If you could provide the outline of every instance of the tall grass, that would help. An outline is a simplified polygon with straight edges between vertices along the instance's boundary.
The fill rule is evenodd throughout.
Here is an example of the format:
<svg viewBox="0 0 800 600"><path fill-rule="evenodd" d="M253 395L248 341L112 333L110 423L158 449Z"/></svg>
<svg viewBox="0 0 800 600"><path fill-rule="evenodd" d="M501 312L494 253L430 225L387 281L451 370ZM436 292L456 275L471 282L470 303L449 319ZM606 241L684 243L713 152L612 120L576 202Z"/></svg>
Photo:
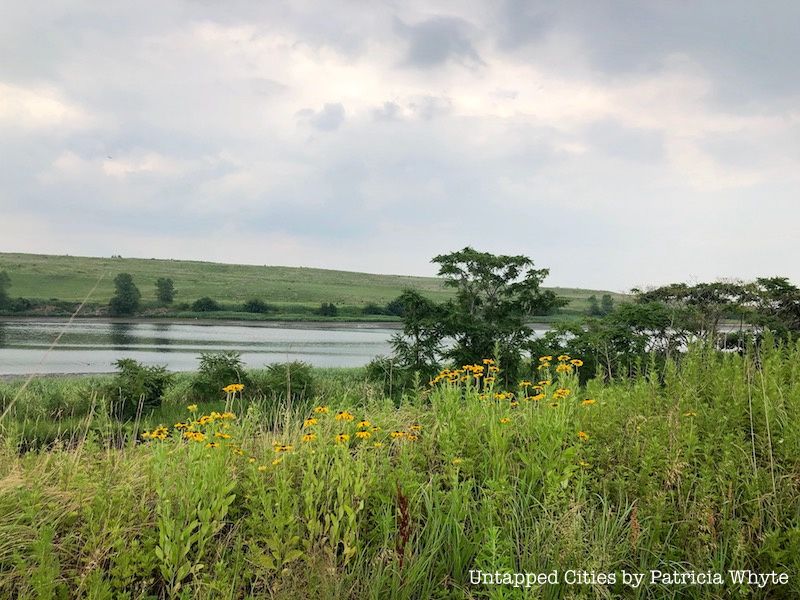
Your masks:
<svg viewBox="0 0 800 600"><path fill-rule="evenodd" d="M318 410L294 404L267 409L259 402L237 408L237 418L221 414L222 406L202 406L192 414L174 397L166 411L140 429L168 428L112 446L94 427L97 412L84 412L71 444L55 443L46 451L20 452L20 431L6 427L0 458L0 597L83 598L620 598L799 598L800 522L800 346L766 345L745 355L719 353L697 346L661 371L607 384L595 379L580 388L575 370L556 374L544 369L528 379L552 379L540 390L523 384L509 396L462 371L395 405L354 377L332 373L322 379ZM789 584L757 588L726 583L720 586L602 584L566 585L562 574L567 569L608 572L755 570L789 573ZM522 588L471 583L470 570L489 572L561 572L559 583ZM49 415L20 407L16 422L26 424L25 415ZM176 423L184 422L201 441L189 441Z"/></svg>

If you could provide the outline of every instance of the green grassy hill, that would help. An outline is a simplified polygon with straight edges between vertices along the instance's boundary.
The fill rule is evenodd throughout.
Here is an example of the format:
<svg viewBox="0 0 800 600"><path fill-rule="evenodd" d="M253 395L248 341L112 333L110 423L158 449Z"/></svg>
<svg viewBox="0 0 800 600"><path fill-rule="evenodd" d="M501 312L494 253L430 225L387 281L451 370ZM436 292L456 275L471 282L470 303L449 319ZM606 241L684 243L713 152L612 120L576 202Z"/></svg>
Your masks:
<svg viewBox="0 0 800 600"><path fill-rule="evenodd" d="M0 271L5 270L11 278L12 286L9 292L12 297L19 297L76 302L82 300L103 273L103 278L91 299L93 303L106 304L114 293L113 278L120 272L130 273L141 292L143 302L155 302L155 280L160 277L169 277L174 280L177 293L175 303L190 303L200 297L208 296L224 303L241 303L249 299L258 298L282 308L282 312L292 313L292 307L316 308L324 301L347 307L362 307L368 303L384 304L397 296L405 288L414 288L434 300L442 302L453 295L437 278L394 275L382 275L310 268L224 264L196 261L126 258L104 258L5 253L0 253ZM586 298L592 294L600 295L609 292L568 288L550 288L571 301L564 312L574 314L586 310ZM613 294L616 301L624 296Z"/></svg>

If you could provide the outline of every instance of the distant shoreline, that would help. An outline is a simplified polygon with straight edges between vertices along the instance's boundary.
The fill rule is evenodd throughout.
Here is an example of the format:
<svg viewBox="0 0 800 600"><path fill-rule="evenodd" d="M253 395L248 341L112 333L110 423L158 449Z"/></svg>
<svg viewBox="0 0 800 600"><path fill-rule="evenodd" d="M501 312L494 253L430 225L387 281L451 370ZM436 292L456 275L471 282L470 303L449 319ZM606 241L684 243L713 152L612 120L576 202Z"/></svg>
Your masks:
<svg viewBox="0 0 800 600"><path fill-rule="evenodd" d="M86 316L74 318L78 322L95 322L115 324L181 324L211 326L235 326L298 329L344 329L349 328L372 329L402 329L402 323L398 321L387 321L303 320L247 320L207 318L137 317L94 317ZM0 316L0 323L23 322L67 322L70 318L62 316Z"/></svg>

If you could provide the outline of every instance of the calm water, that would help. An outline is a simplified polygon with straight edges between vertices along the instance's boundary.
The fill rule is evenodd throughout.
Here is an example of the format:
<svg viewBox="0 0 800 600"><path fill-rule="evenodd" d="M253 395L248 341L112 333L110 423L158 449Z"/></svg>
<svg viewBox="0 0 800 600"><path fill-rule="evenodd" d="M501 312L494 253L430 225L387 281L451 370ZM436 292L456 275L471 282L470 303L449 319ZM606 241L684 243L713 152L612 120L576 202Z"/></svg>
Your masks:
<svg viewBox="0 0 800 600"><path fill-rule="evenodd" d="M113 362L121 358L132 358L149 365L166 365L170 371L196 370L200 353L208 351L237 350L249 367L262 367L268 363L301 360L320 367L345 367L362 366L377 355L390 353L389 339L396 330L355 325L339 328L314 328L312 323L301 327L221 325L212 324L111 323L76 321L69 327L57 346L40 365L47 349L64 326L66 322L32 321L0 322L0 375L36 373L101 373L114 371Z"/></svg>

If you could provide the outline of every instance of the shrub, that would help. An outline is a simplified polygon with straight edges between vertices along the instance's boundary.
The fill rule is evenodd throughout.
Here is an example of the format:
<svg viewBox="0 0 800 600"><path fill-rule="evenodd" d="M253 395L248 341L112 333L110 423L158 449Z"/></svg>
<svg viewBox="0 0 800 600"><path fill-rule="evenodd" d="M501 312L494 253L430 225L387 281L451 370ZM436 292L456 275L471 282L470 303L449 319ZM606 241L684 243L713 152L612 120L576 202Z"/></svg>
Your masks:
<svg viewBox="0 0 800 600"><path fill-rule="evenodd" d="M267 365L266 371L261 374L258 381L258 387L265 396L275 399L284 399L289 398L292 403L303 402L314 395L315 382L312 368L309 364L297 361L285 363L278 363Z"/></svg>
<svg viewBox="0 0 800 600"><path fill-rule="evenodd" d="M263 301L259 299L251 299L243 304L243 311L251 313L264 314L272 312L276 310L274 306L270 305Z"/></svg>
<svg viewBox="0 0 800 600"><path fill-rule="evenodd" d="M381 315L386 313L386 309L374 303L368 303L363 307L362 311L364 315Z"/></svg>
<svg viewBox="0 0 800 600"><path fill-rule="evenodd" d="M414 373L408 368L403 366L400 360L393 357L377 356L366 365L366 376L369 381L379 385L386 396L394 398L398 398L403 392L414 387Z"/></svg>
<svg viewBox="0 0 800 600"><path fill-rule="evenodd" d="M202 297L193 302L191 306L192 310L196 312L210 312L217 311L221 310L221 306L214 300L209 297Z"/></svg>
<svg viewBox="0 0 800 600"><path fill-rule="evenodd" d="M338 310L334 303L322 303L316 313L321 316L330 316L330 317L338 315Z"/></svg>
<svg viewBox="0 0 800 600"><path fill-rule="evenodd" d="M233 351L226 351L217 353L201 353L200 364L198 372L192 382L191 387L192 394L195 399L208 401L220 399L223 395L222 388L232 383L241 383L245 385L245 391L248 391L251 381L247 373L239 352Z"/></svg>
<svg viewBox="0 0 800 600"><path fill-rule="evenodd" d="M114 364L118 371L115 377L109 386L109 394L111 398L111 407L112 415L119 419L124 420L136 417L141 402L141 413L149 412L161 406L164 391L169 386L173 379L173 374L169 373L164 366L146 366L132 359L119 359Z"/></svg>

